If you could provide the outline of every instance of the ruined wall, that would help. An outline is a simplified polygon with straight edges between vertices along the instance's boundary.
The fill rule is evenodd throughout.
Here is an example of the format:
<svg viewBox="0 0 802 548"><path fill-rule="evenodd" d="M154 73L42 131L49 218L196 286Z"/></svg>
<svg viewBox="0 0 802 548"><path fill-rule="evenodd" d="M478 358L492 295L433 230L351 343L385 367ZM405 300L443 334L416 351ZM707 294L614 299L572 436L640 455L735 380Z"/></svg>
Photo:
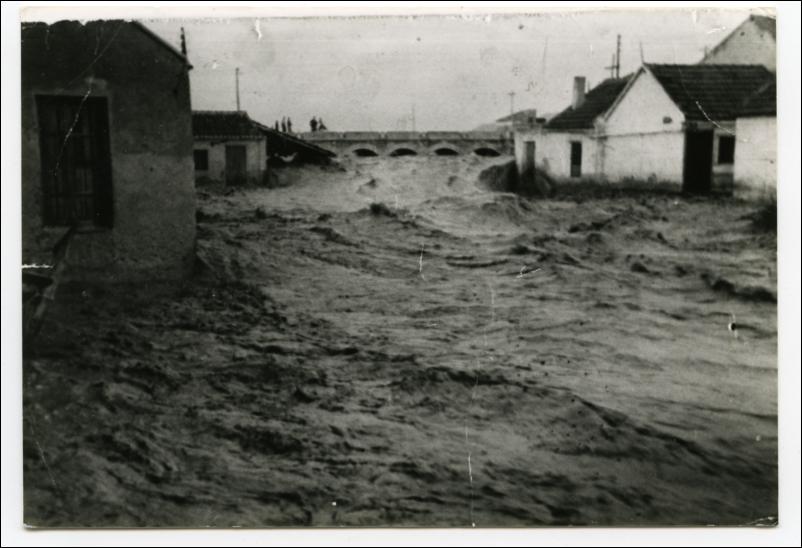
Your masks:
<svg viewBox="0 0 802 548"><path fill-rule="evenodd" d="M776 39L768 32L761 29L752 20L748 20L741 25L728 37L711 51L701 62L705 64L759 64L764 66L772 72L776 72Z"/></svg>
<svg viewBox="0 0 802 548"><path fill-rule="evenodd" d="M195 224L195 196L193 172L191 110L187 66L179 57L131 23L110 21L88 23L62 22L51 25L25 25L22 34L22 209L23 259L39 250L46 229L42 220L43 203L36 102L37 94L103 97L108 101L113 201L113 227L83 229L73 237L65 276L71 279L111 281L180 277L188 272L194 260Z"/></svg>
<svg viewBox="0 0 802 548"><path fill-rule="evenodd" d="M739 198L758 200L763 199L776 198L777 173L776 169L777 147L777 132L776 117L762 116L764 117L744 117L736 120L736 133L737 137L735 153L734 176L734 195Z"/></svg>
<svg viewBox="0 0 802 548"><path fill-rule="evenodd" d="M204 140L196 140L194 150L206 150L208 154L208 170L202 171L196 169L195 174L197 180L206 180L211 182L222 183L226 182L226 155L225 150L227 145L241 145L246 147L246 167L248 183L253 184L259 184L263 182L267 161L267 155L265 139L259 140L236 140L221 142L217 140L212 141Z"/></svg>
<svg viewBox="0 0 802 548"><path fill-rule="evenodd" d="M602 171L610 182L621 182L629 179L674 185L681 187L683 174L684 144L684 116L651 73L645 70L637 75L627 91L612 108L603 122L603 138L600 142Z"/></svg>

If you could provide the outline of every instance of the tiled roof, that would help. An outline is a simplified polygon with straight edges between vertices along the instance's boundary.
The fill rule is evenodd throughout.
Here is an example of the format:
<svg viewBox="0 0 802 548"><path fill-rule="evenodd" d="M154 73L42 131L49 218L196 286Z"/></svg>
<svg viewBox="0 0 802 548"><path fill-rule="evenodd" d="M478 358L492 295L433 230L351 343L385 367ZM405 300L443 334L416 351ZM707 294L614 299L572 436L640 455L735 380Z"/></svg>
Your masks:
<svg viewBox="0 0 802 548"><path fill-rule="evenodd" d="M249 117L246 111L193 111L192 115L193 135L197 138L242 138L249 139L262 138L263 134L255 123Z"/></svg>
<svg viewBox="0 0 802 548"><path fill-rule="evenodd" d="M773 80L760 88L746 99L739 114L745 116L769 116L776 115L776 85Z"/></svg>
<svg viewBox="0 0 802 548"><path fill-rule="evenodd" d="M583 104L576 109L569 106L550 120L545 127L549 129L588 129L593 127L593 123L596 117L608 110L632 76L629 75L618 79L611 78L603 81L587 93Z"/></svg>
<svg viewBox="0 0 802 548"><path fill-rule="evenodd" d="M503 117L496 120L496 122L508 122L512 121L517 122L526 122L530 117L535 118L537 117L537 109L525 109Z"/></svg>
<svg viewBox="0 0 802 548"><path fill-rule="evenodd" d="M747 98L764 85L774 80L774 75L761 65L722 65L706 64L686 65L649 64L645 65L658 81L689 121L710 121L733 120L739 114Z"/></svg>
<svg viewBox="0 0 802 548"><path fill-rule="evenodd" d="M767 32L776 40L776 18L772 17L755 15L751 15L750 20L754 22L758 28L762 31Z"/></svg>

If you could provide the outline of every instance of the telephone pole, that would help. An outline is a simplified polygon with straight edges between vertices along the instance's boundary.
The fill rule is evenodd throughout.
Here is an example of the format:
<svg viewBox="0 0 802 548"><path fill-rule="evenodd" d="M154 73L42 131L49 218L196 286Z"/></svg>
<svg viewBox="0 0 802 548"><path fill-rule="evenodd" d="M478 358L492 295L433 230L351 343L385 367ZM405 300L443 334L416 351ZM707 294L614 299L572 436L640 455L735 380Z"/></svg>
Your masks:
<svg viewBox="0 0 802 548"><path fill-rule="evenodd" d="M240 112L240 102L239 79L239 69L238 66L235 70L235 78L236 100L236 110Z"/></svg>
<svg viewBox="0 0 802 548"><path fill-rule="evenodd" d="M621 44L621 34L617 35L616 50L611 62L611 65L605 68L610 70L610 77L618 79L620 76L620 66Z"/></svg>

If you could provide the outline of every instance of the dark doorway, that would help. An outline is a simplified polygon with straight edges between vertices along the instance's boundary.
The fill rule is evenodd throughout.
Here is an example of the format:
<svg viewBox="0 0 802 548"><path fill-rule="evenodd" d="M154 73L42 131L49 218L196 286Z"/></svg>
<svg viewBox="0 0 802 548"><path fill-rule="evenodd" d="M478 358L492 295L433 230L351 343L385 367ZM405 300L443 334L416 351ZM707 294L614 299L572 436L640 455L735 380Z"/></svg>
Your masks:
<svg viewBox="0 0 802 548"><path fill-rule="evenodd" d="M582 163L582 142L571 142L570 157L570 176L576 178L581 177L582 173L581 167Z"/></svg>
<svg viewBox="0 0 802 548"><path fill-rule="evenodd" d="M391 157L406 156L413 156L417 155L417 151L407 148L400 148L391 152L390 155Z"/></svg>
<svg viewBox="0 0 802 548"><path fill-rule="evenodd" d="M525 148L524 153L523 174L527 179L527 183L529 178L534 179L535 171L535 163L536 143L533 141L527 141L523 143Z"/></svg>
<svg viewBox="0 0 802 548"><path fill-rule="evenodd" d="M225 159L226 163L225 169L227 185L240 185L245 183L247 179L246 162L246 147L242 145L227 145L225 151L226 155Z"/></svg>
<svg viewBox="0 0 802 548"><path fill-rule="evenodd" d="M36 98L39 123L43 192L44 204L43 219L45 225L58 226L81 224L93 224L111 227L113 211L107 101L103 98L40 96Z"/></svg>
<svg viewBox="0 0 802 548"><path fill-rule="evenodd" d="M492 148L486 147L475 149L474 153L479 156L488 157L497 157L501 154L496 150Z"/></svg>
<svg viewBox="0 0 802 548"><path fill-rule="evenodd" d="M683 171L683 191L690 193L705 193L711 191L713 155L713 144L714 134L712 130L704 131L688 131L685 135L685 153Z"/></svg>

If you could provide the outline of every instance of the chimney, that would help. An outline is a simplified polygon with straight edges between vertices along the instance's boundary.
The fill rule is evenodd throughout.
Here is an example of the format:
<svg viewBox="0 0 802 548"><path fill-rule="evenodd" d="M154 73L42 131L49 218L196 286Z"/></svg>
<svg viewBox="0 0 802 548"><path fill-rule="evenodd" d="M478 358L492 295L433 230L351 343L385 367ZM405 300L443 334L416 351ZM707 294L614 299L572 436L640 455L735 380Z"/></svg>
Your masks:
<svg viewBox="0 0 802 548"><path fill-rule="evenodd" d="M573 91L572 108L575 109L579 108L585 101L585 94L586 78L583 76L574 76L574 82Z"/></svg>

